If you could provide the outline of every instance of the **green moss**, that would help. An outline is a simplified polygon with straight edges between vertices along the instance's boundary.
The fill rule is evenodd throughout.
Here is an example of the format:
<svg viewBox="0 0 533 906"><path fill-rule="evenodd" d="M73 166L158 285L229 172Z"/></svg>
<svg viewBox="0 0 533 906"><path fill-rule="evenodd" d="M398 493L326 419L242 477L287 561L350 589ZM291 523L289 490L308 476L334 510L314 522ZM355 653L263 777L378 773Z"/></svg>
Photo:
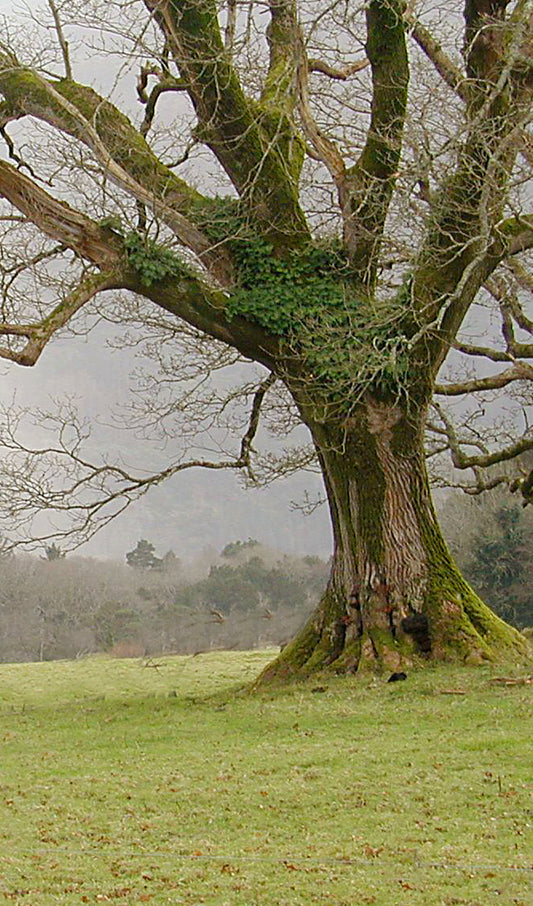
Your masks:
<svg viewBox="0 0 533 906"><path fill-rule="evenodd" d="M357 665L359 663L361 650L361 639L352 640L348 641L339 657L332 664L334 671L338 674L354 672Z"/></svg>
<svg viewBox="0 0 533 906"><path fill-rule="evenodd" d="M179 23L180 27L187 33L201 37L211 36L214 33L219 34L216 6L211 0L194 0L194 2L177 2L177 0L171 0L170 6L174 17ZM219 44L222 42L217 41L217 50Z"/></svg>
<svg viewBox="0 0 533 906"><path fill-rule="evenodd" d="M277 680L285 681L295 677L301 677L304 666L315 649L320 638L320 633L315 620L311 618L297 636L283 649L275 660L267 666L258 678L254 686L260 685Z"/></svg>
<svg viewBox="0 0 533 906"><path fill-rule="evenodd" d="M424 609L430 620L431 633L442 655L452 658L468 656L474 648L483 656L493 659L507 656L510 650L520 656L527 654L527 646L523 645L519 632L497 617L470 587L460 573L445 543L435 518L431 521L426 518L421 523L422 536L428 560L428 581Z"/></svg>
<svg viewBox="0 0 533 906"><path fill-rule="evenodd" d="M358 522L357 529L370 558L376 564L382 564L384 559L383 534L383 527L386 487L385 479L379 460L376 448L376 439L367 432L361 432L354 443L354 450L357 461L359 474L365 476L364 480L358 481L356 485L357 501L357 516Z"/></svg>
<svg viewBox="0 0 533 906"><path fill-rule="evenodd" d="M34 72L11 66L0 73L0 87L8 102L18 108L51 121L57 120L61 129L82 140L86 140L84 120L96 131L113 160L120 164L128 174L162 198L172 194L185 214L201 201L202 196L177 177L157 159L143 137L124 114L110 102L99 95L92 89L68 79L47 82L39 78ZM70 111L54 93L67 101L80 115Z"/></svg>

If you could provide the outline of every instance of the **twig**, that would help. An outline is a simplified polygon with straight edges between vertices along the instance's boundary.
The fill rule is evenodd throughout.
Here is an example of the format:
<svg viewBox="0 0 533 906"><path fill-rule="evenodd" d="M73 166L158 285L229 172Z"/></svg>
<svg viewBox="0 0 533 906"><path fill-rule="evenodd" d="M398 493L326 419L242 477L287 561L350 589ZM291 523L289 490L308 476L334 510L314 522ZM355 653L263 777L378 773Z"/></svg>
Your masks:
<svg viewBox="0 0 533 906"><path fill-rule="evenodd" d="M525 685L533 685L533 675L523 677L495 677L490 682L506 686Z"/></svg>
<svg viewBox="0 0 533 906"><path fill-rule="evenodd" d="M65 74L67 79L72 80L73 78L72 70L70 60L68 43L65 39L60 20L57 8L55 4L54 0L48 0L48 4L52 13L58 38L62 53L65 67Z"/></svg>

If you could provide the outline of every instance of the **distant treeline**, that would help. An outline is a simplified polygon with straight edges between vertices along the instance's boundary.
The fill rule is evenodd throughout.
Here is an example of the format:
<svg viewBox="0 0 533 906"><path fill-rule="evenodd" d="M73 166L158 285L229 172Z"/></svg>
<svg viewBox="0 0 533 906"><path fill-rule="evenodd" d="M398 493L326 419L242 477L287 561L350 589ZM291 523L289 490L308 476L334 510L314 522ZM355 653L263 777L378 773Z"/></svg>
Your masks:
<svg viewBox="0 0 533 906"><path fill-rule="evenodd" d="M469 497L460 492L452 494L440 513L442 527L451 549L465 577L481 596L500 617L520 629L533 626L533 504L522 508L506 490L497 490L477 497Z"/></svg>
<svg viewBox="0 0 533 906"><path fill-rule="evenodd" d="M159 558L150 542L142 538L121 564L66 555L54 544L44 549L42 557L27 554L3 555L0 542L0 660L5 662L72 658L95 652L110 652L122 656L149 656L167 652L189 653L217 648L247 648L287 642L308 617L327 582L329 563L315 556L291 557L251 540L230 542L221 553L185 564L171 550ZM523 509L507 494L496 492L473 499L459 493L450 495L440 513L447 540L467 579L501 617L521 629L533 625L533 506Z"/></svg>
<svg viewBox="0 0 533 906"><path fill-rule="evenodd" d="M123 564L63 555L58 547L48 546L43 557L24 554L0 557L0 660L4 662L74 658L89 653L106 651L121 655L152 655L166 652L189 653L214 648L252 648L260 645L281 644L291 637L311 611L327 581L328 563L316 557L289 557L250 541L230 543L218 558L202 558L186 566L171 552L158 559L150 542L142 539Z"/></svg>

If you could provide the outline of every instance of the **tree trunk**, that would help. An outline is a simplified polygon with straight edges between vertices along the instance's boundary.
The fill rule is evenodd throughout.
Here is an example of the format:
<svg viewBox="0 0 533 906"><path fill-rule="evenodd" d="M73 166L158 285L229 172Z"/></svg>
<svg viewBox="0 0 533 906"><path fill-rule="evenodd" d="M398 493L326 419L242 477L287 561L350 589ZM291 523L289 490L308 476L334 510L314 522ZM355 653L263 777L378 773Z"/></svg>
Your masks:
<svg viewBox="0 0 533 906"><path fill-rule="evenodd" d="M334 550L330 580L318 607L304 628L263 673L263 680L307 674L327 668L339 673L376 669L399 670L411 664L428 660L459 660L472 663L513 653L523 657L529 647L521 634L498 618L480 599L463 579L442 537L433 508L426 469L423 442L425 416L394 404L379 403L369 397L356 415L339 429L310 423L323 472L333 526Z"/></svg>

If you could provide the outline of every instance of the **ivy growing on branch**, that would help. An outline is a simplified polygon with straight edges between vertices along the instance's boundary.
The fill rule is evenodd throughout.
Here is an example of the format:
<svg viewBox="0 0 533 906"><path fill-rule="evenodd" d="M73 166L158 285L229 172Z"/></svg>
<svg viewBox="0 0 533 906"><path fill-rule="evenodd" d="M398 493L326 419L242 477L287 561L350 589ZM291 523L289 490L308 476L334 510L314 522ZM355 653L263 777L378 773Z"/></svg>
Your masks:
<svg viewBox="0 0 533 906"><path fill-rule="evenodd" d="M188 273L185 265L171 249L136 231L131 231L124 236L124 244L129 265L139 274L142 283L146 286L150 286L167 278L183 276Z"/></svg>

